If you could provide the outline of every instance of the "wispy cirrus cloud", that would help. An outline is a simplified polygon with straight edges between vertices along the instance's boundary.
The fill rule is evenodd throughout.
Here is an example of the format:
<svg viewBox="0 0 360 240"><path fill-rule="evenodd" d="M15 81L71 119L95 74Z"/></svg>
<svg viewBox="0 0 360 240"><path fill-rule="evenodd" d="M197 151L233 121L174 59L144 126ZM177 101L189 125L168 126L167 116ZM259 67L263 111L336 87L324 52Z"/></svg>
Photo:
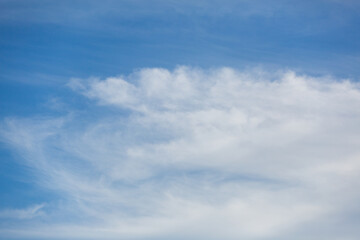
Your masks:
<svg viewBox="0 0 360 240"><path fill-rule="evenodd" d="M270 16L282 4L286 3L286 1L280 0L275 4L267 4L262 0L251 1L247 0L236 1L232 0L220 1L216 0L206 1L166 1L162 0L144 1L137 1L135 2L127 0L123 1L104 0L101 4L97 1L85 1L81 0L71 1L63 1L62 3L54 2L44 2L36 0L25 1L23 0L7 1L1 0L0 5L2 8L2 15L0 21L5 22L16 22L29 21L35 23L48 23L64 25L75 24L82 26L87 25L86 21L92 23L105 20L109 16L113 17L117 15L118 19L131 19L135 16L140 17L163 16L168 14L169 11L180 15L187 16L195 14L199 14L207 16L220 16L226 14L232 14L234 8L240 9L237 13L238 16L245 17L256 15L263 16ZM65 13L68 17L68 19L63 18Z"/></svg>
<svg viewBox="0 0 360 240"><path fill-rule="evenodd" d="M35 0L23 1L25 0L15 0L11 1L4 0L0 1L1 10L0 23L21 23L54 24L63 26L94 27L105 27L99 23L107 25L109 18L113 18L119 21L134 21L134 17L140 18L150 18L155 16L160 19L169 15L170 12L175 15L186 17L192 16L205 17L222 17L230 15L236 18L242 19L250 17L263 17L267 18L275 17L277 14L311 16L318 10L307 8L312 4L326 9L330 8L337 13L341 13L341 10L348 9L350 6L354 12L360 8L358 2L353 0L343 1L336 0L326 1L319 0L313 1L306 1L294 3L286 0L277 0L270 3L264 0L226 0L221 1L217 0L179 1L167 1L161 0L143 1L145 0L136 1L122 0L124 1L105 0L100 3L92 0L88 1L78 0L74 1L50 2L46 2ZM346 18L347 16L340 14Z"/></svg>
<svg viewBox="0 0 360 240"><path fill-rule="evenodd" d="M24 158L24 163L37 173L37 183L60 194L62 201L45 208L49 213L39 217L37 224L25 223L0 232L7 236L26 236L52 238L99 238L177 239L181 238L198 239L301 239L314 236L318 239L337 239L345 234L343 228L354 216L359 216L358 203L360 196L354 189L359 188L360 166L359 136L360 102L359 84L353 81L303 75L288 71L268 72L257 69L246 71L224 68L208 70L180 67L171 71L159 68L140 69L129 75L99 79L72 79L68 86L90 100L98 107L110 110L113 114L88 118L80 113L56 118L7 119L1 130L2 139ZM349 226L345 235L352 239L358 235L358 228ZM74 234L64 233L63 229L73 229ZM319 228L312 228L315 223Z"/></svg>
<svg viewBox="0 0 360 240"><path fill-rule="evenodd" d="M46 205L44 204L39 204L27 208L25 209L9 209L1 210L0 213L0 218L15 219L31 219L42 215L43 213L41 209Z"/></svg>

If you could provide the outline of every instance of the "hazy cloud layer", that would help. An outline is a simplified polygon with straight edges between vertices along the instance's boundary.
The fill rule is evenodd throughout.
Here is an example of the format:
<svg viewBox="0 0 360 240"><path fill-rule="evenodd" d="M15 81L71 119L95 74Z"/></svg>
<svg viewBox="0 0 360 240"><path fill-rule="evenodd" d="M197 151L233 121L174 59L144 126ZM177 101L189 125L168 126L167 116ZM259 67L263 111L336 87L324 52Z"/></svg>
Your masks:
<svg viewBox="0 0 360 240"><path fill-rule="evenodd" d="M346 80L300 75L290 71L264 72L259 70L239 71L228 68L208 70L179 67L172 71L153 68L139 70L128 76L110 77L106 79L72 79L68 85L76 92L91 100L94 105L116 113L109 115L99 115L89 119L78 113L56 118L6 119L1 130L2 139L23 157L24 163L35 171L37 184L52 190L60 196L61 200L25 210L34 215L41 209L42 213L34 221L3 228L0 232L3 236L25 236L51 238L84 238L196 239L355 239L360 233L355 223L359 221L360 145L360 92L358 83Z"/></svg>

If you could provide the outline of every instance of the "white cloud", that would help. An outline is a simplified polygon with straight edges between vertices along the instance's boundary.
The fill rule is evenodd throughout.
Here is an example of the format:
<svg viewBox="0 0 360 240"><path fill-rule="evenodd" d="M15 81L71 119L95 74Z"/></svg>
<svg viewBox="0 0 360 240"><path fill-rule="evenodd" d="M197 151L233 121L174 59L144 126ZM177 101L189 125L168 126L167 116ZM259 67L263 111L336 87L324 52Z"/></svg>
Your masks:
<svg viewBox="0 0 360 240"><path fill-rule="evenodd" d="M179 67L173 71L153 68L140 70L128 76L114 77L104 79L72 80L69 86L100 105L113 108L120 113L83 121L82 115L53 119L8 119L2 130L2 138L24 156L27 165L40 172L39 183L63 195L66 203L53 208L46 231L30 226L28 231L17 227L6 234L72 238L81 237L108 238L171 239L294 239L298 236L316 235L318 239L335 239L343 234L340 225L348 222L351 217L345 213L352 212L358 217L360 194L353 190L359 188L360 166L360 108L359 83L327 77L313 77L296 74L290 71L273 73L258 71L239 71L227 68L207 70ZM69 227L65 219L61 225L55 223L59 215L74 219L85 215L91 220L72 223L73 235L64 232L62 228ZM354 226L347 230L346 236L350 239L360 233ZM318 224L322 230L313 230L311 224ZM330 235L323 229L329 229L336 234Z"/></svg>

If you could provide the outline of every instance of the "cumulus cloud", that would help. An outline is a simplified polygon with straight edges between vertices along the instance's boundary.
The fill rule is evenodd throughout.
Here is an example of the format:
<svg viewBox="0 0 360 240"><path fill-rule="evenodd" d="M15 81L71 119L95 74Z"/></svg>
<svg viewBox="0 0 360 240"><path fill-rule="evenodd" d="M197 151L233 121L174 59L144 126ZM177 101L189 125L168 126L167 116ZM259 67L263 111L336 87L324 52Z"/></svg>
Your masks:
<svg viewBox="0 0 360 240"><path fill-rule="evenodd" d="M51 213L43 217L49 220L45 230L38 225L14 226L12 230L1 231L7 234L70 238L83 237L103 238L176 239L302 239L314 236L318 239L338 239L341 235L353 240L360 232L347 223L359 213L360 194L355 191L359 186L360 168L360 107L360 95L359 84L353 81L300 75L290 71L266 72L258 70L240 71L228 68L205 70L186 67L179 67L172 71L157 68L141 69L127 76L111 77L104 79L72 79L68 86L102 108L107 109L113 113L86 119L80 113L59 118L7 119L1 131L2 139L23 157L25 164L38 172L38 183L62 196L64 201L52 205ZM66 220L59 223L59 216L74 219L70 227ZM75 235L66 234L62 229L72 229Z"/></svg>

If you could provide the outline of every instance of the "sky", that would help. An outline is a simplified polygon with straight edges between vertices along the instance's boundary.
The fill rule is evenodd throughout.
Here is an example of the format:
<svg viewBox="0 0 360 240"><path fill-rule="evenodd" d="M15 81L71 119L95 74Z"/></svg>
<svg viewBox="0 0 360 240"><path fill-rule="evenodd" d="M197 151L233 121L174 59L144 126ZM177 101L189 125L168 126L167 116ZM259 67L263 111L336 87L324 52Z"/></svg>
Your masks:
<svg viewBox="0 0 360 240"><path fill-rule="evenodd" d="M191 240L357 240L360 232L360 82L360 2L355 0L207 0L101 0L62 0L0 0L0 239L50 239Z"/></svg>

